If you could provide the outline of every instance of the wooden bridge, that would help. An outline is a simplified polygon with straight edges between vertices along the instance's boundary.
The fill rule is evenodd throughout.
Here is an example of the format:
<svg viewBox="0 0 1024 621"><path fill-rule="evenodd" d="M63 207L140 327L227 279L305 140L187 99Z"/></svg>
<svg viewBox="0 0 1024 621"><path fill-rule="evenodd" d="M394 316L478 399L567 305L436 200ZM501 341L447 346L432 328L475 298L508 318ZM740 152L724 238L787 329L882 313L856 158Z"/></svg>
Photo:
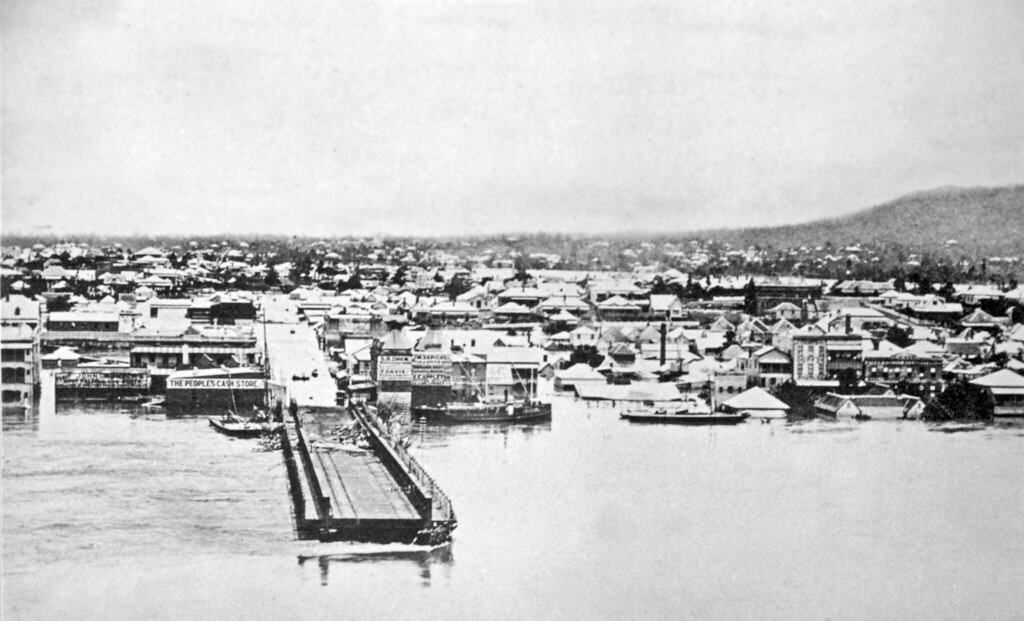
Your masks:
<svg viewBox="0 0 1024 621"><path fill-rule="evenodd" d="M266 350L275 379L284 385L291 402L287 424L280 434L297 534L300 538L326 541L343 540L434 544L446 541L457 524L449 499L391 431L374 409L360 404L344 409L336 404L336 388L311 328L297 320L266 325ZM333 433L338 427L354 426L360 430L366 441L362 447L333 441Z"/></svg>

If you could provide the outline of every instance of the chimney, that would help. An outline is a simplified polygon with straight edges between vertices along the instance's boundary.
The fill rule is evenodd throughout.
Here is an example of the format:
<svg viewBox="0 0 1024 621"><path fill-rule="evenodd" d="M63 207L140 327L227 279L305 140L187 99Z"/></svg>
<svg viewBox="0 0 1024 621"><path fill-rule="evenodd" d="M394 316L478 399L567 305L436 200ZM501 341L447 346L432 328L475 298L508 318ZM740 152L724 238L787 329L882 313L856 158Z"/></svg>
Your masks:
<svg viewBox="0 0 1024 621"><path fill-rule="evenodd" d="M850 334L852 332L851 323L851 317L848 313L845 317L845 330L846 334Z"/></svg>
<svg viewBox="0 0 1024 621"><path fill-rule="evenodd" d="M665 323L661 323L660 328L660 341L659 364L663 366L666 361L666 352L667 330Z"/></svg>

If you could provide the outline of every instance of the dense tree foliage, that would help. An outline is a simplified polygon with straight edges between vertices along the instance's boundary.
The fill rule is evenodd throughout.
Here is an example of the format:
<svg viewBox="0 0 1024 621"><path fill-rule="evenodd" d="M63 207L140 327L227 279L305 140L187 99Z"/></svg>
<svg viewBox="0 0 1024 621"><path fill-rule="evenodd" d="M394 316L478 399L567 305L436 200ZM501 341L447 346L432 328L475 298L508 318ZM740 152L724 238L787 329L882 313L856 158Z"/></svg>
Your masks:
<svg viewBox="0 0 1024 621"><path fill-rule="evenodd" d="M993 404L987 391L979 387L966 383L956 383L950 385L934 399L927 404L922 415L923 419L933 421L990 419L993 415Z"/></svg>

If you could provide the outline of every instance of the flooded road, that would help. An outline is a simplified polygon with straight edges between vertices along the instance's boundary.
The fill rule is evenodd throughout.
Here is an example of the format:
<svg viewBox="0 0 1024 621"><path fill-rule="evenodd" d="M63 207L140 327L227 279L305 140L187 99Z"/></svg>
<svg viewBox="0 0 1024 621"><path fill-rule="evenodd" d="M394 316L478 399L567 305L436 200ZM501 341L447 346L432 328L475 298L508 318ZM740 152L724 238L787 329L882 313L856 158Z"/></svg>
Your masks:
<svg viewBox="0 0 1024 621"><path fill-rule="evenodd" d="M172 419L134 407L64 405L40 416L4 412L4 619L357 618L1018 618L1024 608L1024 428L1010 427L940 434L917 422L753 424L717 428L629 425L613 411L558 397L550 423L519 427L483 426L415 427L413 453L452 497L460 524L450 545L438 549L294 542L284 475L279 453L258 451L258 442L228 439L213 432L203 419Z"/></svg>

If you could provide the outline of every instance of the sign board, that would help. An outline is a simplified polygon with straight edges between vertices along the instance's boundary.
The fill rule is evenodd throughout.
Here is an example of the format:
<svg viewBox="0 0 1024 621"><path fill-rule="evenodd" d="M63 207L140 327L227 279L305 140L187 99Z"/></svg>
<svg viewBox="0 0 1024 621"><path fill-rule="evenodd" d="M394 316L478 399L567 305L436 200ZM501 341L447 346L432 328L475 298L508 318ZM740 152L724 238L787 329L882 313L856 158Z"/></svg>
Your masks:
<svg viewBox="0 0 1024 621"><path fill-rule="evenodd" d="M451 386L452 365L450 354L433 352L416 352L413 358L412 371L412 384L420 386Z"/></svg>
<svg viewBox="0 0 1024 621"><path fill-rule="evenodd" d="M167 389L195 390L210 389L255 390L264 390L264 380L255 378L172 378L167 380Z"/></svg>
<svg viewBox="0 0 1024 621"><path fill-rule="evenodd" d="M148 390L150 385L150 375L148 370L126 369L120 369L115 372L92 370L77 370L55 374L55 387L59 389L117 389Z"/></svg>
<svg viewBox="0 0 1024 621"><path fill-rule="evenodd" d="M377 380L380 382L388 381L397 382L408 382L412 381L413 369L413 359L411 355L380 355L377 361Z"/></svg>

